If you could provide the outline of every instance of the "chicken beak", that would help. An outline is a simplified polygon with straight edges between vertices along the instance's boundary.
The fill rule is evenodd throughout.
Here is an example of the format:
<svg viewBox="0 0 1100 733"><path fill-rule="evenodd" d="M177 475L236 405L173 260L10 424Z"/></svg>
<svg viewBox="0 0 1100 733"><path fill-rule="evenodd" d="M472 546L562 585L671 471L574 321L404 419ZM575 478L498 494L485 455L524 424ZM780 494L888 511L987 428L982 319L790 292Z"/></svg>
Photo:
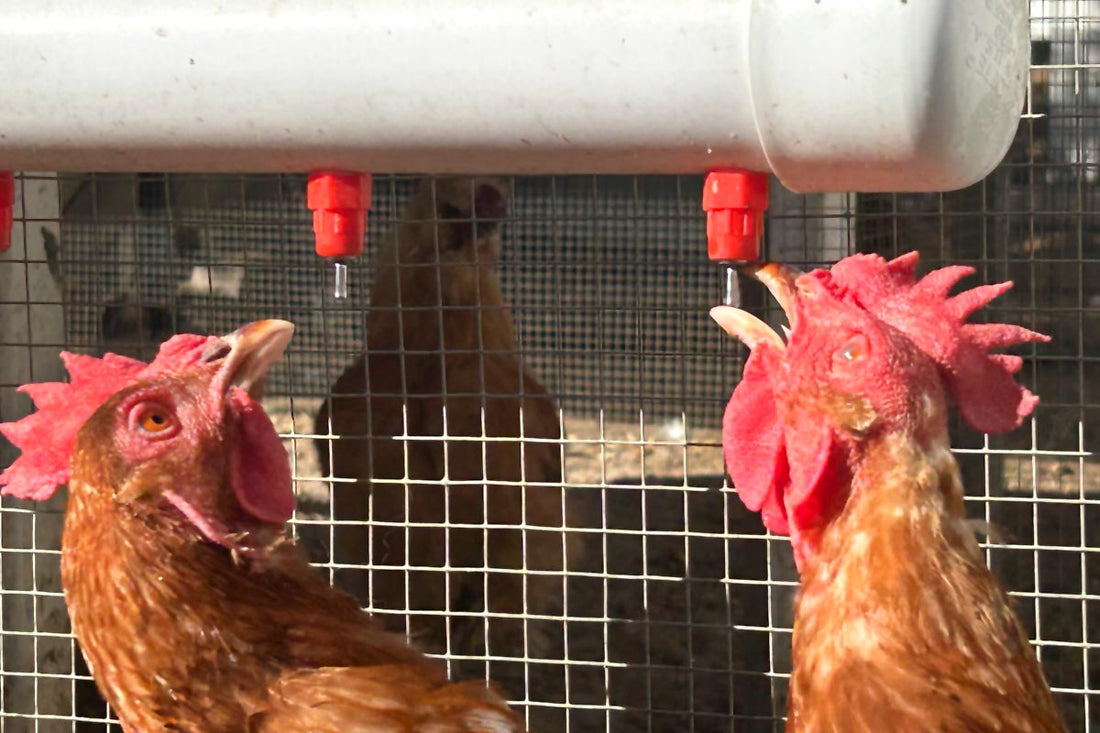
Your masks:
<svg viewBox="0 0 1100 733"><path fill-rule="evenodd" d="M790 325L791 331L797 329L797 319L794 304L796 296L796 279L801 273L797 270L785 266L778 263L771 262L758 265L754 264L743 267L742 272L753 277L765 285L784 311Z"/></svg>
<svg viewBox="0 0 1100 733"><path fill-rule="evenodd" d="M730 335L739 339L751 349L755 349L760 343L769 342L782 351L785 347L783 340L772 328L755 316L743 310L728 306L716 306L710 310L711 317Z"/></svg>
<svg viewBox="0 0 1100 733"><path fill-rule="evenodd" d="M295 328L292 323L284 320L270 319L247 324L222 339L230 350L220 371L219 380L223 387L237 386L247 391L254 400L262 397L263 386L270 367L281 358L291 339Z"/></svg>
<svg viewBox="0 0 1100 733"><path fill-rule="evenodd" d="M718 306L711 309L710 315L727 333L741 340L751 349L755 349L760 343L770 343L781 350L785 349L785 343L782 337L763 321L748 312L728 306ZM765 285L781 306L790 324L790 329L783 327L789 339L791 329L797 328L796 313L794 305L797 292L795 282L800 273L796 270L777 263L747 264L740 269L743 273L756 279Z"/></svg>

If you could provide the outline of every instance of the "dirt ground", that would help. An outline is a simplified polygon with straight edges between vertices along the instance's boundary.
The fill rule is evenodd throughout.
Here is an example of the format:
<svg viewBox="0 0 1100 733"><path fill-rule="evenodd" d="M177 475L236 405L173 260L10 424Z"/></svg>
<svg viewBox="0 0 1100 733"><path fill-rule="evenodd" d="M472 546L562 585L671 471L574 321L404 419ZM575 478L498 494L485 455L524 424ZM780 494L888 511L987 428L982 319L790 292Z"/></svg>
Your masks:
<svg viewBox="0 0 1100 733"><path fill-rule="evenodd" d="M677 477L674 486L685 486L684 475L722 475L721 432L718 428L686 428L680 420L646 427L644 437L638 423L605 422L595 419L565 415L564 481L568 484L591 486L617 483L626 478L642 476ZM310 438L313 419L321 401L316 399L270 398L264 403L278 431L285 436L293 460L298 492L312 500L327 501L328 489L320 477L319 463Z"/></svg>

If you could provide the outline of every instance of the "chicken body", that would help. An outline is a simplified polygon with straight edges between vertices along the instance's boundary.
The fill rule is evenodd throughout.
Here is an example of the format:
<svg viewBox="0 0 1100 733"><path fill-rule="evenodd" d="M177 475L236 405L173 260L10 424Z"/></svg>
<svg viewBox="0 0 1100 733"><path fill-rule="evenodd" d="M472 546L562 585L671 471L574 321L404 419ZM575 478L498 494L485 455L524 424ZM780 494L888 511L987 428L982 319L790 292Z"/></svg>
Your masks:
<svg viewBox="0 0 1100 733"><path fill-rule="evenodd" d="M539 613L562 607L561 576L522 576L520 569L561 571L581 555L577 539L562 532L570 516L561 485L560 429L555 401L520 359L513 323L494 268L500 246L499 219L506 212L504 180L455 178L424 182L411 200L393 239L384 244L377 255L365 352L342 373L316 419L315 432L337 438L317 443L323 470L333 476L333 517L360 523L334 529L334 558L337 563L372 564L372 573L345 572L343 585L376 610ZM418 616L411 623L413 632L431 649L445 650L448 637L440 617ZM517 625L502 637L493 653L520 653L524 647L523 629ZM453 619L451 636L485 637L481 618Z"/></svg>
<svg viewBox="0 0 1100 733"><path fill-rule="evenodd" d="M74 631L97 684L127 731L332 731L477 731L503 733L523 730L520 721L484 682L449 683L440 665L381 628L350 597L326 585L284 531L295 505L289 464L277 432L256 401L269 368L280 356L290 338L290 323L269 321L250 325L224 338L180 335L167 342L151 365L113 356L98 359L65 355L73 383L34 385L30 391L40 410L19 423L0 425L25 454L0 477L5 492L25 498L45 498L62 482L71 487L62 540L62 581Z"/></svg>
<svg viewBox="0 0 1100 733"><path fill-rule="evenodd" d="M236 564L226 549L196 541L184 522L170 519L147 521L136 517L78 479L72 483L65 528L62 573L73 628L96 681L127 731L324 731L511 731L523 729L498 698L479 682L448 684L441 668L367 617L350 597L334 590L323 581L289 542L276 549L261 569L246 560Z"/></svg>
<svg viewBox="0 0 1100 733"><path fill-rule="evenodd" d="M989 571L963 512L963 494L955 461L945 441L928 447L896 434L869 443L852 480L851 497L841 514L823 531L817 555L803 566L793 639L788 730L794 732L849 731L859 733L888 729L930 733L948 731L1058 732L1066 730L1027 638L1006 594Z"/></svg>
<svg viewBox="0 0 1100 733"><path fill-rule="evenodd" d="M871 732L885 729L924 732L998 731L1055 733L1066 730L1034 652L1007 596L985 564L964 512L963 489L947 437L947 394L974 427L991 433L1016 428L1038 400L1012 379L1022 363L1019 357L987 353L991 348L1046 338L1015 325L963 323L969 314L1006 289L1008 285L984 286L947 299L947 292L970 268L946 268L915 281L916 255L912 253L890 262L862 254L799 277L774 264L755 271L784 307L791 324L787 341L743 310L715 308L714 318L753 349L725 416L724 435L727 468L742 499L773 532L790 535L802 582L795 613L787 727L794 733Z"/></svg>

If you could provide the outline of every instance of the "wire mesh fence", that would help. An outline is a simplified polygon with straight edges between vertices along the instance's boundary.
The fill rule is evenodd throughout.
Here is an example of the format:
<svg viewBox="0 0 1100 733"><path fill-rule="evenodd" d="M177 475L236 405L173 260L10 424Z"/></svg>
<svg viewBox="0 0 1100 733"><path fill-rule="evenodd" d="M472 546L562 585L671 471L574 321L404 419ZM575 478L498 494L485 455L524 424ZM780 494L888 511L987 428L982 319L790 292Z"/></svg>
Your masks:
<svg viewBox="0 0 1100 733"><path fill-rule="evenodd" d="M328 265L313 255L303 176L22 174L13 249L0 259L0 420L14 420L31 407L15 385L60 377L58 350L149 356L173 332L223 333L255 318L284 317L299 327L288 355L272 374L264 403L288 447L300 503L292 525L320 572L465 677L487 676L501 685L535 731L777 730L782 727L796 576L787 539L770 537L725 484L720 443L721 413L739 374L742 352L709 321L706 311L725 296L725 273L706 260L699 177L512 177L487 182L507 206L496 212L483 189L416 177L376 176L366 255L352 264L350 300L331 298ZM1095 460L1100 377L1100 228L1096 219L1098 134L1094 50L1100 38L1100 2L1032 1L1032 78L1016 141L1001 167L975 187L947 194L794 195L773 186L766 247L770 257L804 267L826 264L852 252L922 252L922 270L950 263L975 265L980 281L1016 280L989 317L1021 323L1054 336L1024 365L1023 380L1043 399L1033 419L1015 433L993 438L953 424L952 438L966 483L968 515L986 522L986 559L1011 592L1072 730L1091 730L1100 719L1100 571L1100 471ZM93 688L70 632L57 568L64 498L34 506L4 498L0 512L0 731L104 730L111 716ZM747 283L743 300L775 321L761 290ZM0 466L15 458L7 443L0 445Z"/></svg>

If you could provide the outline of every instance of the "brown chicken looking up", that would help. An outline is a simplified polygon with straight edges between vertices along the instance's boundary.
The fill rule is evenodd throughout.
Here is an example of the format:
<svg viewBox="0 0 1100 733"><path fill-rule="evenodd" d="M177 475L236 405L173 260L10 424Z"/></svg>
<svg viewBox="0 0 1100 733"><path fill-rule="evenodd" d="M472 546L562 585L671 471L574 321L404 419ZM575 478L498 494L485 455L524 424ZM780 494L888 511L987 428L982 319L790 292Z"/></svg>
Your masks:
<svg viewBox="0 0 1100 733"><path fill-rule="evenodd" d="M348 569L337 573L337 584L352 591L374 610L412 611L411 630L430 650L478 654L486 636L483 612L513 615L489 621L491 654L537 653L541 640L518 615L559 612L563 604L562 570L579 560L582 548L576 535L562 530L574 524L561 484L561 434L555 401L522 362L511 316L494 268L501 249L500 220L507 212L507 182L498 178L425 179L408 203L394 235L377 252L365 350L335 382L314 423L317 436L334 436L316 442L324 476L333 475L333 516L343 524L334 529L333 560L340 565L371 566L371 572ZM448 610L449 634L443 616L415 612Z"/></svg>
<svg viewBox="0 0 1100 733"><path fill-rule="evenodd" d="M165 342L151 365L109 353L103 359L62 353L73 382L25 385L39 411L0 429L24 454L0 476L4 494L41 501L67 482L70 490L62 542L62 580L73 627L97 684L127 731L478 731L522 731L520 721L483 682L449 684L440 666L375 624L350 597L332 589L314 572L284 530L295 504L287 455L258 398L269 367L281 357L294 327L285 321L261 321L221 338L180 335Z"/></svg>
<svg viewBox="0 0 1100 733"><path fill-rule="evenodd" d="M711 310L717 323L752 349L725 415L723 439L727 469L743 502L775 533L790 535L801 578L794 628L787 730L817 733L879 731L1061 731L1065 729L1034 652L1007 596L988 569L964 515L963 489L947 435L947 395L951 396L967 423L987 433L1015 429L1038 401L1013 379L1023 361L1017 356L989 353L990 349L1049 339L1016 325L964 323L969 315L1009 288L1011 283L979 287L948 298L948 291L973 269L952 266L915 280L916 252L888 262L875 255L856 255L801 276L772 263L754 271L779 301L791 324L787 341L749 313L724 306Z"/></svg>

